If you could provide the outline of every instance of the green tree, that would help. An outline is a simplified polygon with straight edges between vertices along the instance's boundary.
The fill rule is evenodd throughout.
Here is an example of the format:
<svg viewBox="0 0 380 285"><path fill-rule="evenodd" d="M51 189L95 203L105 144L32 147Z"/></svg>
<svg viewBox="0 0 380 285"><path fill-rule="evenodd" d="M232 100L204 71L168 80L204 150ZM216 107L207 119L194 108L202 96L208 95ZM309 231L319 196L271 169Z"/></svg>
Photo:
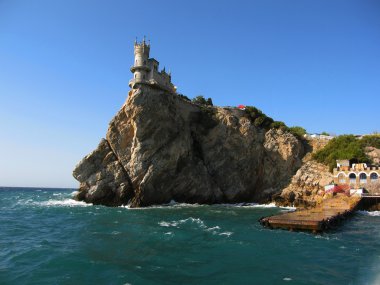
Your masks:
<svg viewBox="0 0 380 285"><path fill-rule="evenodd" d="M203 105L206 105L213 106L212 100L213 99L209 98L206 100L204 96L200 95L196 96L196 97L192 99L192 102Z"/></svg>
<svg viewBox="0 0 380 285"><path fill-rule="evenodd" d="M203 97L205 96L200 95L196 96L196 97L192 99L192 102L203 105L206 105L207 102L205 98Z"/></svg>
<svg viewBox="0 0 380 285"><path fill-rule="evenodd" d="M379 148L380 150L380 135L375 134L373 135L368 135L361 137L363 138L359 140L363 148L368 147L372 147Z"/></svg>
<svg viewBox="0 0 380 285"><path fill-rule="evenodd" d="M331 171L335 167L336 163L336 160L342 159L355 160L359 162L369 162L369 159L366 154L360 141L353 135L341 135L343 136L336 137L329 141L329 143L322 149L316 152L313 156L314 159L329 166Z"/></svg>
<svg viewBox="0 0 380 285"><path fill-rule="evenodd" d="M187 101L191 101L188 97L182 94L178 94L178 96Z"/></svg>
<svg viewBox="0 0 380 285"><path fill-rule="evenodd" d="M264 116L261 116L257 117L254 121L254 125L257 127L261 127L263 124L265 120L265 117Z"/></svg>
<svg viewBox="0 0 380 285"><path fill-rule="evenodd" d="M276 129L286 129L287 127L285 123L281 121L274 121L271 125L270 127Z"/></svg>
<svg viewBox="0 0 380 285"><path fill-rule="evenodd" d="M306 133L306 130L302 127L298 126L294 126L289 128L289 132L296 136L296 137L303 138Z"/></svg>

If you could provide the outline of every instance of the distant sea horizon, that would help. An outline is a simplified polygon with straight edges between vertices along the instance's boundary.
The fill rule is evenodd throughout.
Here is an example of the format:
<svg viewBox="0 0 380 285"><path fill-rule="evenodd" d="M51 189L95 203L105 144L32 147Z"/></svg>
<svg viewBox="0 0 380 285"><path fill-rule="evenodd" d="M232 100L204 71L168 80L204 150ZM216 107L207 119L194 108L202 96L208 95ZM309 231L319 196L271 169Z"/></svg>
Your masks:
<svg viewBox="0 0 380 285"><path fill-rule="evenodd" d="M40 186L1 186L0 184L0 188L14 188L18 189L22 188L29 189L78 189L78 187L56 187Z"/></svg>

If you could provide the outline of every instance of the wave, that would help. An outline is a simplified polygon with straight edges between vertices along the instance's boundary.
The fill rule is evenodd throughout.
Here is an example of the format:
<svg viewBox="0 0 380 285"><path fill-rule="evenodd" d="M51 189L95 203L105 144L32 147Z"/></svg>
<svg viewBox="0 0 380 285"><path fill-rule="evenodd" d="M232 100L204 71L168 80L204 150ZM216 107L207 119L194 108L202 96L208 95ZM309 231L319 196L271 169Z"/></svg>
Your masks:
<svg viewBox="0 0 380 285"><path fill-rule="evenodd" d="M157 223L162 227L172 227L179 228L182 226L180 225L189 224L194 224L200 229L206 232L212 233L214 235L225 236L229 237L234 233L232 232L221 232L221 228L218 226L214 226L208 227L200 218L196 218L191 217L184 219L182 219L177 221L173 221L167 222L169 221L162 221Z"/></svg>
<svg viewBox="0 0 380 285"><path fill-rule="evenodd" d="M33 202L34 205L45 206L52 207L50 206L55 206L74 207L79 206L84 207L91 206L94 204L84 202L82 201L78 201L71 199L66 199L62 200L51 200L40 202Z"/></svg>
<svg viewBox="0 0 380 285"><path fill-rule="evenodd" d="M221 232L223 233L219 233L218 235L223 236L227 236L228 237L232 235L234 233L232 232Z"/></svg>
<svg viewBox="0 0 380 285"><path fill-rule="evenodd" d="M176 227L179 225L187 223L187 222L194 223L198 224L200 227L206 227L201 219L197 218L189 217L189 218L176 221L169 222L163 221L159 222L158 224L163 227Z"/></svg>
<svg viewBox="0 0 380 285"><path fill-rule="evenodd" d="M356 212L362 215L369 216L380 216L380 211L358 211Z"/></svg>
<svg viewBox="0 0 380 285"><path fill-rule="evenodd" d="M253 203L225 203L208 205L206 204L198 204L180 203L173 200L168 203L160 205L154 205L146 207L138 208L131 208L130 205L126 205L120 206L120 207L133 210L156 209L178 208L201 207L222 207L253 208L277 208L287 210L296 210L296 207L292 207L278 206L274 203L263 204Z"/></svg>

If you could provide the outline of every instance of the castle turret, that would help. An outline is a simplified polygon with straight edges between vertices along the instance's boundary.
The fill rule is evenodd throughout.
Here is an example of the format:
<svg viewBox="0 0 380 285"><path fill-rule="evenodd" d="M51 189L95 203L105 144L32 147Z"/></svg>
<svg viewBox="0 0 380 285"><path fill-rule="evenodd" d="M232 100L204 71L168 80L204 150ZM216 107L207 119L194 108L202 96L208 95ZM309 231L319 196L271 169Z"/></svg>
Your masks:
<svg viewBox="0 0 380 285"><path fill-rule="evenodd" d="M134 64L131 68L131 72L133 73L133 78L129 82L129 86L136 89L139 84L143 84L148 85L155 88L159 88L176 94L176 88L171 82L171 73L168 74L165 70L165 68L161 71L159 71L159 62L153 58L149 58L150 47L150 43L145 42L145 36L143 41L139 43L135 40L134 47Z"/></svg>
<svg viewBox="0 0 380 285"><path fill-rule="evenodd" d="M134 64L131 68L131 71L134 75L132 80L130 80L129 85L132 88L134 84L139 83L146 83L148 79L148 73L149 73L151 69L149 64L149 60L150 44L145 42L145 36L143 40L140 44L136 41L135 40L134 47Z"/></svg>

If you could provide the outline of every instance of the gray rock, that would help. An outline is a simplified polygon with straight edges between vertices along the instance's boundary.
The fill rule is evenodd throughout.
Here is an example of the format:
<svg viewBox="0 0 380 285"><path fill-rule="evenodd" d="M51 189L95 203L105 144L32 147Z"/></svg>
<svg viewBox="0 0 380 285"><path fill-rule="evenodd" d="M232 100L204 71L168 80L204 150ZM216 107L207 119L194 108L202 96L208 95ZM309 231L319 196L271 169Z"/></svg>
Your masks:
<svg viewBox="0 0 380 285"><path fill-rule="evenodd" d="M200 106L184 100L178 96L144 86L130 92L129 98L110 123L106 137L95 151L83 159L74 169L74 177L81 183L77 200L108 205L120 205L128 203L133 207L138 207L166 203L172 200L179 202L209 204L215 203L256 202L264 201L287 185L299 167L305 151L302 143L290 133L273 129L268 131L255 127L243 110Z"/></svg>

